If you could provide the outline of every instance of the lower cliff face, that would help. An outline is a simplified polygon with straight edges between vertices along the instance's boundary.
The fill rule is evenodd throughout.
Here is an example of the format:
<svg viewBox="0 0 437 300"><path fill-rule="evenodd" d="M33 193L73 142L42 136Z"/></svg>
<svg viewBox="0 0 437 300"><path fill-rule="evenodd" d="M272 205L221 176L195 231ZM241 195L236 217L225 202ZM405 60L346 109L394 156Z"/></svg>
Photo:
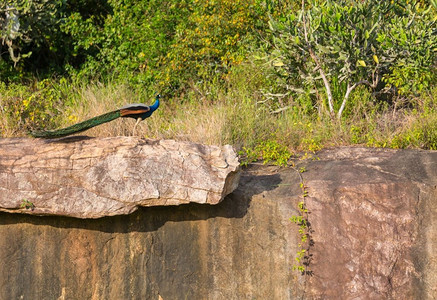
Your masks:
<svg viewBox="0 0 437 300"><path fill-rule="evenodd" d="M313 243L309 250L312 260L308 268L312 275L303 276L292 270L300 239L297 226L288 219L298 213L297 204L302 198L299 173L295 169L263 166L252 166L243 171L239 187L218 205L189 204L178 206L140 208L130 215L85 220L63 217L42 217L27 215L0 213L0 299L272 299L434 299L437 295L437 152L351 148L340 148L320 152L317 159L299 162L297 169L304 165L306 170L302 175L308 192L306 199Z"/></svg>

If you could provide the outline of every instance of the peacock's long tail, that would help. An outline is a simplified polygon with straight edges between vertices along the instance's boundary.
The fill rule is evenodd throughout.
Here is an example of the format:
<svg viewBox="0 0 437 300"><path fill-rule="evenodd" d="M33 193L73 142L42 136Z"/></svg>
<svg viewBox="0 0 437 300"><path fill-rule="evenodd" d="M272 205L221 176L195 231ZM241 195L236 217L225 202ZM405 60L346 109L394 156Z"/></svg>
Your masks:
<svg viewBox="0 0 437 300"><path fill-rule="evenodd" d="M37 138L57 138L62 137L81 132L101 124L111 121L120 117L121 115L120 110L116 110L111 112L100 115L87 120L65 128L57 130L39 131L34 131L30 132L30 135Z"/></svg>

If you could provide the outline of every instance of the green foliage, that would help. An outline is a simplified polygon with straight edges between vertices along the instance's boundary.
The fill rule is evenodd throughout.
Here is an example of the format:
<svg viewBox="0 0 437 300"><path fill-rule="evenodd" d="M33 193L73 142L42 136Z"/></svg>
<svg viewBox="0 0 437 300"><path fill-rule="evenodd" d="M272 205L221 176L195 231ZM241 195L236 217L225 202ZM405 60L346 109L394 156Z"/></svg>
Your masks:
<svg viewBox="0 0 437 300"><path fill-rule="evenodd" d="M408 148L415 147L425 149L433 150L437 150L437 117L436 115L428 117L422 115L409 130L397 134L388 142L383 140L374 142L369 144L369 146L381 146L393 148Z"/></svg>
<svg viewBox="0 0 437 300"><path fill-rule="evenodd" d="M68 97L62 90L64 79L57 83L47 79L29 86L13 83L7 85L3 83L0 84L0 106L2 109L2 117L8 121L1 123L0 135L4 136L6 133L15 132L25 132L30 129L39 128L55 127L59 124L62 118L62 104L67 101Z"/></svg>
<svg viewBox="0 0 437 300"><path fill-rule="evenodd" d="M422 135L420 135L421 142L420 147L425 149L436 150L437 150L437 117L435 116L431 119L427 119L422 127Z"/></svg>
<svg viewBox="0 0 437 300"><path fill-rule="evenodd" d="M27 200L28 199L23 199L20 205L20 208L29 209L34 210L35 206L32 202Z"/></svg>
<svg viewBox="0 0 437 300"><path fill-rule="evenodd" d="M85 63L78 72L79 77L95 78L97 74L104 77L110 74L114 78L124 78L133 83L144 85L153 85L161 91L164 87L171 90L186 86L199 80L213 80L217 77L222 80L221 75L226 74L231 66L239 64L245 60L250 45L256 44L257 40L251 35L256 31L262 30L266 25L266 13L274 8L260 0L240 1L223 0L219 1L154 1L108 0L111 12L105 16L87 15L82 11L76 11L68 15L62 28L74 41L74 56L85 57Z"/></svg>
<svg viewBox="0 0 437 300"><path fill-rule="evenodd" d="M57 67L62 64L65 51L64 43L65 39L59 29L59 25L62 19L62 14L63 0L34 0L30 1L22 0L8 0L0 2L0 51L1 49L0 62L4 65L11 65L16 67L15 72L22 76L27 69L38 67L40 70ZM9 80L10 70L5 73L3 67L0 71L0 80ZM31 55L33 59L28 59Z"/></svg>
<svg viewBox="0 0 437 300"><path fill-rule="evenodd" d="M387 53L385 68L390 70L384 76L384 81L396 87L400 95L417 95L436 81L436 71L435 67L437 50L437 36L435 31L437 18L435 16L436 8L432 9L432 5L426 5L419 3L410 3L408 0L405 5L398 14L391 16L391 19L384 31L379 33L377 37L377 41L383 53Z"/></svg>
<svg viewBox="0 0 437 300"><path fill-rule="evenodd" d="M243 159L242 164L246 165L251 162L257 161L258 159L262 159L264 164L273 163L274 165L285 166L287 165L288 161L292 155L286 146L280 144L275 140L269 140L265 141L262 141L256 145L253 149L248 147L243 147L239 154Z"/></svg>
<svg viewBox="0 0 437 300"><path fill-rule="evenodd" d="M167 93L162 109L147 124L154 137L192 139L199 142L235 145L247 162L259 159L271 163L285 165L292 152L315 152L325 147L353 144L383 147L436 149L435 58L435 8L429 8L428 1L420 1L413 5L405 0L380 2L362 1L306 1L305 13L299 12L301 1L240 0L196 1L71 0L67 1L29 0L11 0L0 3L0 18L3 50L0 61L0 136L22 136L30 128L54 128L107 112L107 107L117 107L128 102L143 101L144 97L158 91ZM16 3L21 28L15 30L12 22L7 23L6 6ZM332 121L327 87L321 78L320 70L327 76L334 111L342 110L342 122ZM375 101L374 96L389 88L396 93L390 101ZM57 80L46 69L73 75L67 80ZM21 56L15 65L8 51L8 38L12 43L15 57ZM307 23L308 43L306 43L303 27L304 16ZM257 61L270 62L266 64L252 63L257 54ZM320 67L308 52L313 51ZM347 105L341 107L348 91ZM31 51L32 56L23 57Z"/></svg>
<svg viewBox="0 0 437 300"><path fill-rule="evenodd" d="M162 58L168 51L176 31L176 25L188 16L187 3L173 0L164 2L156 1L110 0L108 3L112 13L105 16L87 15L83 16L84 12L75 12L68 16L62 29L72 36L74 41L74 55L86 56L86 62L79 72L79 76L93 78L102 76L123 77L143 85L149 85L155 80L156 70L162 63Z"/></svg>
<svg viewBox="0 0 437 300"><path fill-rule="evenodd" d="M283 86L292 93L301 93L310 89L320 90L316 95L326 95L330 113L337 111L340 118L350 94L358 85L364 84L374 89L381 88L381 81L384 76L386 82L397 86L400 92L404 93L408 91L419 92L434 80L437 37L433 32L435 25L432 8L409 4L408 1L352 1L348 0L338 1L309 1L308 9L289 15L286 20L270 20L271 30L274 37L273 43L274 51L267 56ZM333 90L344 91L334 99Z"/></svg>
<svg viewBox="0 0 437 300"><path fill-rule="evenodd" d="M300 237L300 240L298 244L298 250L295 258L296 264L293 265L293 270L296 270L302 274L300 275L311 275L312 271L309 270L309 266L311 262L312 256L310 252L312 246L314 242L311 237L312 230L311 225L309 221L309 212L306 206L306 199L308 196L307 186L305 184L301 174L307 170L302 166L299 170L295 169L298 172L300 180L300 186L302 193L302 200L298 204L298 215L294 215L289 219L298 226L298 233Z"/></svg>
<svg viewBox="0 0 437 300"><path fill-rule="evenodd" d="M175 39L164 61L166 66L163 81L179 85L183 82L187 82L214 78L217 74L221 75L226 74L229 68L242 62L246 59L248 43L256 44L256 40L250 35L266 25L266 13L267 8L261 1L249 0L195 1L188 6L191 12L186 22L178 24Z"/></svg>

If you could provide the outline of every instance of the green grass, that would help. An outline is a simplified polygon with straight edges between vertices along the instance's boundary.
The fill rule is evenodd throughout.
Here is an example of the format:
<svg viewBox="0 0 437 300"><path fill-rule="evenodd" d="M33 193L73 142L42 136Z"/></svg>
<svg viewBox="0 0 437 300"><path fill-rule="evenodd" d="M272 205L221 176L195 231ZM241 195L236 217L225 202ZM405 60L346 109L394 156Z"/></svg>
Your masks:
<svg viewBox="0 0 437 300"><path fill-rule="evenodd" d="M286 97L280 100L268 100L266 96L268 88L272 84L267 76L252 66L239 69L228 75L224 84L194 84L182 95L165 95L160 108L153 116L141 123L137 129L137 135L148 138L186 140L207 144L231 144L245 156L254 159L258 158L283 164L293 153L315 151L328 147L351 145L374 147L437 149L437 87L433 88L419 98L410 98L406 103L388 104L374 100L365 88L357 89L353 95L342 120L332 120L323 109L317 109L317 103ZM37 127L51 129L69 125L118 108L128 103L136 102L153 103L153 95L147 95L126 85L115 83L102 83L75 84L63 79L53 80L42 83L37 81L26 85L0 85L0 137L25 136L28 129ZM130 119L119 119L87 131L86 135L102 137L124 135L131 135L135 121ZM272 113L282 107L289 107L277 113Z"/></svg>

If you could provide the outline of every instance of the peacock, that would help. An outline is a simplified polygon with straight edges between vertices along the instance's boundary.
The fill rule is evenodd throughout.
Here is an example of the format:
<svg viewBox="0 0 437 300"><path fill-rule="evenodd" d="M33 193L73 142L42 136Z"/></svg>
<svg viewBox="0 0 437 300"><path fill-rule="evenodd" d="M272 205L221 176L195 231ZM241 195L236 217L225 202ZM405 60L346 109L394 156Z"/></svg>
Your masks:
<svg viewBox="0 0 437 300"><path fill-rule="evenodd" d="M139 122L151 116L155 110L159 108L161 95L157 94L154 105L148 106L141 103L130 104L126 105L121 108L117 110L100 115L74 125L64 128L56 130L38 131L34 131L30 132L30 135L37 138L58 138L67 136L73 134L79 133L101 124L111 121L120 117L127 117L136 119L137 121L134 126L133 131L133 135L135 135L135 129Z"/></svg>

